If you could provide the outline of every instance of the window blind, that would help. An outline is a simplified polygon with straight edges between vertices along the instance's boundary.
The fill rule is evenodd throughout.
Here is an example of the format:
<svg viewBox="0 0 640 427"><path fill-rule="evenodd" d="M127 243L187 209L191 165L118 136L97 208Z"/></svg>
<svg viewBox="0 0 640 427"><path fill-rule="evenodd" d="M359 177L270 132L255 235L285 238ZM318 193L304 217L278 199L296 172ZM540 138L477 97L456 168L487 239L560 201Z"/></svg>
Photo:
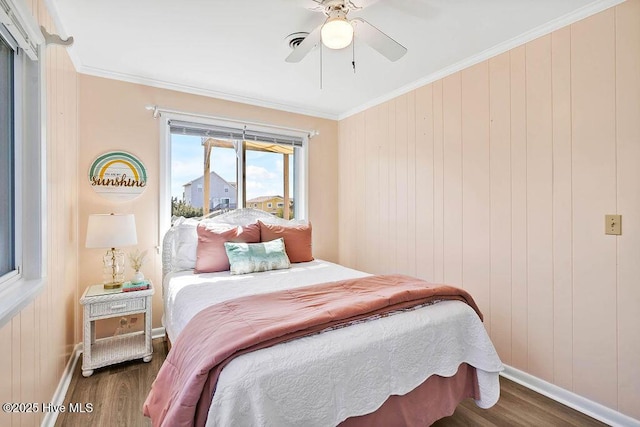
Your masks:
<svg viewBox="0 0 640 427"><path fill-rule="evenodd" d="M2 39L2 41L8 45L8 47L15 51L19 48L19 46L17 42L13 37L9 31L5 26L5 25L0 22L0 39Z"/></svg>
<svg viewBox="0 0 640 427"><path fill-rule="evenodd" d="M6 31L10 34L17 44L27 55L32 60L38 60L38 45L44 41L43 37L38 27L30 13L20 1L12 0L0 0L0 22Z"/></svg>
<svg viewBox="0 0 640 427"><path fill-rule="evenodd" d="M176 120L169 120L170 132L173 134L179 134L192 136L207 137L219 139L241 140L293 146L302 147L303 143L303 138L301 137L255 130L250 128L232 127L194 123Z"/></svg>

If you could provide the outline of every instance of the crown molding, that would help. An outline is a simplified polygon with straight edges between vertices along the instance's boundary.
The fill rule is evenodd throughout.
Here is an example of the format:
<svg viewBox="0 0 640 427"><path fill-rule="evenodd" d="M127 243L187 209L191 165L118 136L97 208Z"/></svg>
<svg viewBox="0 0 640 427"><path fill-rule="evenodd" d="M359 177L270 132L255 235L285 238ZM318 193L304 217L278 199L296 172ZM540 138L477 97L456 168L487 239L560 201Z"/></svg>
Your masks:
<svg viewBox="0 0 640 427"><path fill-rule="evenodd" d="M138 84L164 89L172 90L180 92L203 96L255 106L273 109L286 112L333 120L337 120L339 115L321 110L312 109L305 107L257 98L231 94L223 92L197 87L179 84L171 82L153 79L91 67L81 66L80 68L76 67L76 71L83 74L106 78Z"/></svg>
<svg viewBox="0 0 640 427"><path fill-rule="evenodd" d="M111 79L153 87L208 97L282 111L326 119L337 120L338 114L291 104L287 104L269 100L238 95L202 88L128 74L116 72L104 69L86 66L81 61L77 53L77 47L72 46L66 49L77 72L83 74ZM62 38L67 38L71 35L67 31L61 19L55 4L54 0L44 0L57 31Z"/></svg>
<svg viewBox="0 0 640 427"><path fill-rule="evenodd" d="M69 47L67 50L77 72L89 75L182 92L261 107L326 119L339 121L404 94L496 56L545 35L624 2L626 0L598 0L568 14L553 20L511 39L469 57L356 107L338 114L316 109L269 100L238 95L186 85L121 73L103 69L85 66L81 62L75 47ZM53 0L44 0L58 32L64 38L69 37L59 15Z"/></svg>
<svg viewBox="0 0 640 427"><path fill-rule="evenodd" d="M45 4L55 28L47 28L50 33L55 32L64 40L68 39L70 36L62 22L54 1L55 0L44 0L44 4ZM68 54L75 69L78 70L82 65L79 57L77 53L77 49L72 45L66 48ZM43 23L42 25L46 28L47 26Z"/></svg>
<svg viewBox="0 0 640 427"><path fill-rule="evenodd" d="M451 65L435 72L382 96L340 114L337 120L341 120L419 88L477 64L562 28L624 2L626 0L598 0L561 17L557 18L518 36Z"/></svg>

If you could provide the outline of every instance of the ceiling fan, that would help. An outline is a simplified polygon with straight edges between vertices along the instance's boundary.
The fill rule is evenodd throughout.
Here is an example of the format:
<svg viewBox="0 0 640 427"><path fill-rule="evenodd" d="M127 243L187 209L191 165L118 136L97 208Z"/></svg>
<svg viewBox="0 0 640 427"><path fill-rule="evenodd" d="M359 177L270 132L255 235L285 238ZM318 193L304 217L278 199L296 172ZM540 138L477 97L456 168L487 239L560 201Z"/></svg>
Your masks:
<svg viewBox="0 0 640 427"><path fill-rule="evenodd" d="M408 51L405 47L371 24L361 18L347 19L348 11L361 9L365 6L358 6L351 0L312 0L318 5L312 10L321 10L327 17L324 23L314 29L294 49L286 59L287 62L294 63L301 61L310 51L321 43L332 49L344 49L353 42L354 36L366 43L391 61L397 61ZM373 4L376 1L368 1Z"/></svg>

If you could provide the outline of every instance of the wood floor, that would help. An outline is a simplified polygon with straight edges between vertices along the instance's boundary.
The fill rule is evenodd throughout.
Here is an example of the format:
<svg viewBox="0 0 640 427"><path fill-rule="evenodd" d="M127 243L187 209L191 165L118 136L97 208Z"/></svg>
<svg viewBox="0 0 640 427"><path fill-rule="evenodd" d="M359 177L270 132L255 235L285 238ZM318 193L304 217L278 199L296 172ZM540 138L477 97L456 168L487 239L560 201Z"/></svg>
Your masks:
<svg viewBox="0 0 640 427"><path fill-rule="evenodd" d="M142 405L167 352L163 341L158 339L154 341L154 359L148 363L136 361L96 370L90 378L84 378L81 374L81 359L77 365L64 403L67 408L69 403L93 403L93 411L89 413L64 413L59 415L55 426L63 427L84 426L100 427L125 426L129 427L150 426L150 421L142 415ZM434 425L439 427L458 426L555 426L602 426L606 425L501 377L501 396L499 402L493 407L487 410L479 409L472 400L468 400L460 404L452 416L438 421Z"/></svg>

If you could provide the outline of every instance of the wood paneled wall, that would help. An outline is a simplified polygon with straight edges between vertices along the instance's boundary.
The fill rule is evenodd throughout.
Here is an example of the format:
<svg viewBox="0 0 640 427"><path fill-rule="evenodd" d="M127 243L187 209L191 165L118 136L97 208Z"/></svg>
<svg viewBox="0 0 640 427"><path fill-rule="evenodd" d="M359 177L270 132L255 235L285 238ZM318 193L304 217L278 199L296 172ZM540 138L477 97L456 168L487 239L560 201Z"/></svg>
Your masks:
<svg viewBox="0 0 640 427"><path fill-rule="evenodd" d="M45 403L50 402L59 383L65 366L77 339L75 316L78 311L77 278L77 188L78 184L77 139L77 74L64 48L50 45L46 50L46 85L47 103L46 107L47 219L47 233L48 281L42 294L0 330L0 402ZM0 426L39 426L44 416L42 412L27 414L9 414L0 411ZM26 2L39 23L53 33L54 25L42 0L32 0Z"/></svg>
<svg viewBox="0 0 640 427"><path fill-rule="evenodd" d="M341 264L376 273L403 272L434 281L460 285L472 293L485 314L485 325L503 361L512 366L640 420L640 284L640 40L640 0L629 1L464 70L340 121L339 128L339 247ZM614 213L623 215L622 236L604 235L604 215Z"/></svg>

